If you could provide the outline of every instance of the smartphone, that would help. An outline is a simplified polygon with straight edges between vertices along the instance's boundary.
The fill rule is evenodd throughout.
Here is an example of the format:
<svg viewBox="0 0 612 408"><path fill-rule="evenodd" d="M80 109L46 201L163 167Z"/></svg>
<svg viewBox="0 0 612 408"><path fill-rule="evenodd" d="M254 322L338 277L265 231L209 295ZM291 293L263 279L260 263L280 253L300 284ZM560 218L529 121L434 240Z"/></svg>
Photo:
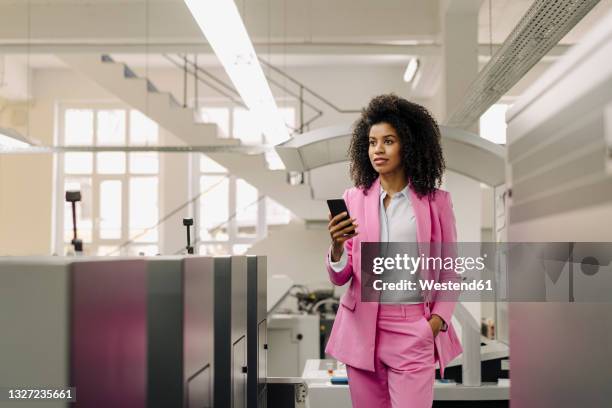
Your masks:
<svg viewBox="0 0 612 408"><path fill-rule="evenodd" d="M350 215L348 209L344 200L342 199L330 199L332 200L327 200L328 207L333 218L334 217L343 212L347 212L347 217L344 218L350 218Z"/></svg>

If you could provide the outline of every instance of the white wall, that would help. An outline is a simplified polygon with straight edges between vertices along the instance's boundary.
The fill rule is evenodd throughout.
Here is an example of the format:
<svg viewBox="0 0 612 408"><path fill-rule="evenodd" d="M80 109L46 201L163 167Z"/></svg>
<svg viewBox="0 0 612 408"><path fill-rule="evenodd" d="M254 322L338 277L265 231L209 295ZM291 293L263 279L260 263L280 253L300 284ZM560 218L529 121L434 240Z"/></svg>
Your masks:
<svg viewBox="0 0 612 408"><path fill-rule="evenodd" d="M1 156L0 193L1 208L0 217L0 255L18 255L49 254L51 250L52 228L52 214L53 156L49 154L33 154L27 155ZM37 70L32 73L32 88L33 100L28 110L27 125L19 130L46 145L52 145L54 141L56 103L63 101L81 101L85 100L106 101L113 100L112 96L91 82L66 70Z"/></svg>
<svg viewBox="0 0 612 408"><path fill-rule="evenodd" d="M457 173L448 170L445 174L442 189L448 190L451 195L455 214L457 228L457 242L477 242L481 240L482 195L480 183Z"/></svg>
<svg viewBox="0 0 612 408"><path fill-rule="evenodd" d="M269 237L253 245L247 253L258 255L268 255L268 276L279 274L287 275L296 283L304 284L310 288L323 288L332 286L328 278L324 263L325 254L331 242L327 228L308 228L301 221L294 221L287 225L269 230Z"/></svg>

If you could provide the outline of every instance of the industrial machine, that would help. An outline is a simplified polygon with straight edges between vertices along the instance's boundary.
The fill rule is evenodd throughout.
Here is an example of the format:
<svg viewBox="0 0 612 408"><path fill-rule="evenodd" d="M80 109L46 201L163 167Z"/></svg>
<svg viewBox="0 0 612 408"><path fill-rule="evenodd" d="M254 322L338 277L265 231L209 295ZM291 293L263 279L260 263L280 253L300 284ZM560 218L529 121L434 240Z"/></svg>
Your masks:
<svg viewBox="0 0 612 408"><path fill-rule="evenodd" d="M266 383L267 369L266 257L233 257L162 256L129 258L70 257L0 258L0 321L4 330L0 340L0 384L19 387L74 387L78 390L77 407L241 407L265 407L267 402ZM66 407L69 402L53 401L49 406Z"/></svg>
<svg viewBox="0 0 612 408"><path fill-rule="evenodd" d="M261 408L267 406L267 389L266 385L267 369L267 353L268 347L267 340L267 259L263 256L247 256L248 277L247 312L247 407L252 408Z"/></svg>
<svg viewBox="0 0 612 408"><path fill-rule="evenodd" d="M271 285L270 296L275 301L269 302L268 315L268 332L270 351L268 358L268 375L275 377L299 377L304 369L307 360L315 358L323 358L325 346L331 330L339 302L332 289L327 289L311 291L301 285L294 285L292 281L286 279L282 276L274 276L270 281L275 283ZM279 305L287 298L295 298L298 311L286 311L279 309Z"/></svg>
<svg viewBox="0 0 612 408"><path fill-rule="evenodd" d="M79 397L69 406L86 407L146 407L147 395L147 319L146 262L140 259L114 259L37 257L33 258L5 258L0 261L0 322L3 328L0 338L0 384L18 387L76 387ZM68 402L54 401L47 406L66 407ZM21 402L5 406L23 406Z"/></svg>
<svg viewBox="0 0 612 408"><path fill-rule="evenodd" d="M146 258L148 275L147 298L148 319L147 324L147 372L147 407L185 406L212 407L212 391L213 381L212 368L214 323L213 318L214 303L213 288L213 258L209 257L152 257Z"/></svg>
<svg viewBox="0 0 612 408"><path fill-rule="evenodd" d="M214 357L213 361L214 375L214 407L242 408L247 406L247 263L247 258L243 256L228 257L214 257Z"/></svg>
<svg viewBox="0 0 612 408"><path fill-rule="evenodd" d="M508 136L507 176L510 190L506 200L507 242L540 242L564 244L573 256L588 243L608 243L612 241L612 233L607 222L612 216L612 67L608 62L612 57L612 14L608 14L589 32L517 100L507 114ZM612 351L609 340L612 333L612 306L608 300L612 284L609 273L595 273L570 259L567 265L556 278L565 286L558 294L564 296L553 302L544 301L528 303L513 302L509 304L510 340L512 347L511 398L514 406L579 406L588 401L588 406L608 406L612 397L609 380L612 376ZM524 275L522 285L551 287L552 280L542 281L543 274ZM592 296L595 292L586 288L595 288L608 297L604 302ZM537 322L552 322L542 331ZM599 258L602 267L608 262Z"/></svg>

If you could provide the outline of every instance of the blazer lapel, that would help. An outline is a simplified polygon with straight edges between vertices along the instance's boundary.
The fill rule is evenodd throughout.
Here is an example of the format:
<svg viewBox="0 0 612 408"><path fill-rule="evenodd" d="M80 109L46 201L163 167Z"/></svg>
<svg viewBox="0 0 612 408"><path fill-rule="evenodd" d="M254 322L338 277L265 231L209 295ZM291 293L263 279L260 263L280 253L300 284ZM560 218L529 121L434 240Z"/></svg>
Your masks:
<svg viewBox="0 0 612 408"><path fill-rule="evenodd" d="M362 240L362 242L380 242L380 223L379 212L380 198L379 194L380 188L380 180L378 177L368 190L365 199L365 215L366 239Z"/></svg>
<svg viewBox="0 0 612 408"><path fill-rule="evenodd" d="M382 250L380 242L380 219L379 215L380 207L380 180L378 177L367 191L365 198L364 206L365 212L364 216L365 220L365 229L366 231L364 239L360 242L376 242L378 247L375 251L380 255L377 256L382 256ZM371 274L366 274L366 281L362 282L362 284L371 287L375 276ZM375 299L379 302L380 300L381 292L379 290ZM360 277L361 275L361 271L359 271Z"/></svg>
<svg viewBox="0 0 612 408"><path fill-rule="evenodd" d="M431 213L427 196L419 197L416 192L412 188L412 183L410 186L410 199L416 220L417 228L417 245L419 249L419 255L422 254L427 257L430 256L431 230Z"/></svg>
<svg viewBox="0 0 612 408"><path fill-rule="evenodd" d="M423 255L426 258L430 256L431 226L430 204L427 196L419 198L410 183L410 197L415 215L417 227L417 246L419 250L419 255ZM425 271L421 269L420 273L421 279L427 280L431 279L431 271L427 269ZM426 294L427 298L431 294Z"/></svg>
<svg viewBox="0 0 612 408"><path fill-rule="evenodd" d="M410 198L415 215L417 227L417 242L429 244L431 240L431 234L430 203L426 196L419 198L417 194L413 189L412 185L410 183ZM424 250L425 246L423 246Z"/></svg>

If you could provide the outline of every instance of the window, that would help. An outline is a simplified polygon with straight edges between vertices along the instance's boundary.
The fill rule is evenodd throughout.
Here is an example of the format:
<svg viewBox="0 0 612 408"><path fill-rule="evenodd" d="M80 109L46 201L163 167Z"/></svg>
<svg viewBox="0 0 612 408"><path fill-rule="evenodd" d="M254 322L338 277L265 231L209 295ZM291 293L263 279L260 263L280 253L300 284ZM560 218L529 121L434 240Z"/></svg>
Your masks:
<svg viewBox="0 0 612 408"><path fill-rule="evenodd" d="M204 122L208 122L217 124L221 130L222 134L230 138L237 138L247 145L257 145L266 144L266 139L261 130L257 122L248 109L241 107L218 106L216 107L208 107L200 109L200 116ZM281 107L279 110L290 132L292 134L296 127L296 112L294 107ZM278 154L274 151L266 151L265 156L268 166L271 170L284 169L284 165Z"/></svg>
<svg viewBox="0 0 612 408"><path fill-rule="evenodd" d="M200 154L198 167L199 181L198 188L201 195L196 206L196 225L199 231L198 240L200 254L216 255L225 254L245 254L252 244L267 235L267 226L272 225L281 225L290 222L290 212L269 198L261 196L256 188L244 180L229 174L225 168L207 156ZM246 144L265 144L265 138L257 128L248 110L238 107L213 107L202 109L201 117L206 121L216 123L228 137L238 137ZM294 126L295 109L291 108L282 108L281 110L289 126ZM272 160L267 157L270 166Z"/></svg>
<svg viewBox="0 0 612 408"><path fill-rule="evenodd" d="M142 152L74 152L57 155L56 174L57 226L55 230L55 252L62 254L69 250L72 237L72 219L70 206L64 200L64 192L69 189L81 190L82 199L77 208L78 235L84 242L85 253L92 255L154 255L160 251L160 231L157 225L160 219L160 159L158 153ZM268 226L287 224L290 219L289 211L268 198L260 195L259 191L246 181L229 173L225 168L206 155L195 154L190 178L192 192L200 197L194 204L194 236L199 254L241 254L247 252L253 243L267 235ZM59 110L58 145L75 146L119 146L156 145L158 141L158 125L139 112L114 105L89 104L64 106ZM225 106L215 106L201 110L204 120L216 123L227 137L235 137L234 129L247 133L249 120L245 111ZM244 137L255 143L265 143L260 131ZM295 116L294 108L285 111L288 120Z"/></svg>
<svg viewBox="0 0 612 408"><path fill-rule="evenodd" d="M134 153L118 152L75 152L58 155L57 170L59 208L64 209L57 214L63 219L56 241L57 252L65 253L71 247L72 231L72 215L70 205L64 201L64 191L76 189L81 191L82 200L77 207L77 219L78 235L84 242L85 253L91 255L133 255L142 254L153 255L158 253L159 232L157 226L159 218L159 153L141 152ZM138 111L112 106L83 107L71 106L60 109L58 144L69 146L129 146L156 144L158 137L158 126Z"/></svg>

